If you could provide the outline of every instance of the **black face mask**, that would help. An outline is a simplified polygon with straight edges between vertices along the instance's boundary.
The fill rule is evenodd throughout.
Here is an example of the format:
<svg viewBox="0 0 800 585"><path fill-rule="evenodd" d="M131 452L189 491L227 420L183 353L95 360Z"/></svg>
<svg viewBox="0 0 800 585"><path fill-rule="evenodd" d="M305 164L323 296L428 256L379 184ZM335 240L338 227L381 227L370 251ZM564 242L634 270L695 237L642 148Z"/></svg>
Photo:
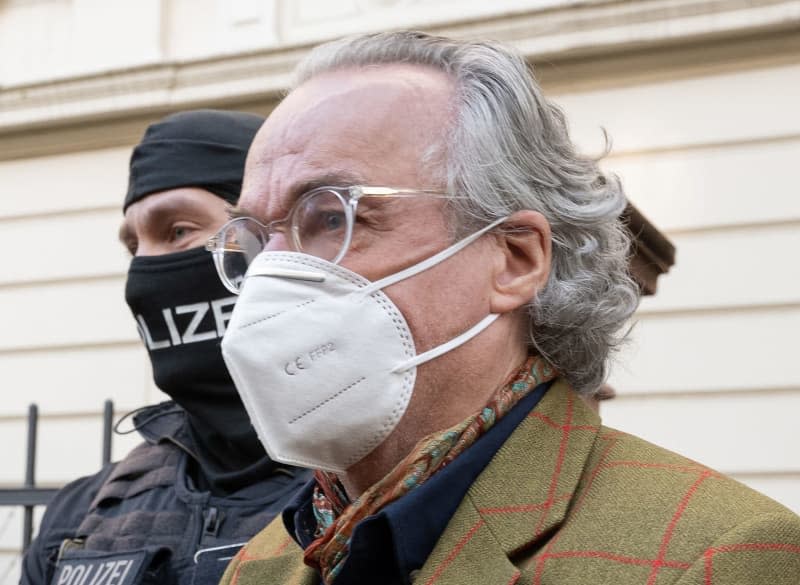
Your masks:
<svg viewBox="0 0 800 585"><path fill-rule="evenodd" d="M211 254L200 247L188 251L157 256L135 257L131 260L126 287L126 300L137 322L140 335L149 353L156 385L186 410L197 458L206 477L213 484L216 476L247 468L265 459L266 455L251 424L222 358L220 344L236 299L222 285L216 272Z"/></svg>

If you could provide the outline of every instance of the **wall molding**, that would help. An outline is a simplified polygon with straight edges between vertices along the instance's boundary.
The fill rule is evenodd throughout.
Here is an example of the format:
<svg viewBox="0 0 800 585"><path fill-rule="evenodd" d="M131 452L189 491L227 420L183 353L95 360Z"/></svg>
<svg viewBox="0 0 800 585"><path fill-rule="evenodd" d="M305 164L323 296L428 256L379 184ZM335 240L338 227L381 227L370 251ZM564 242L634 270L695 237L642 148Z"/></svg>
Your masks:
<svg viewBox="0 0 800 585"><path fill-rule="evenodd" d="M233 107L266 113L276 103L289 83L291 70L312 45L306 43L200 60L167 62L73 78L0 88L0 160L135 143L143 126L167 112L199 106ZM557 64L579 67L606 57L630 61L640 54L664 54L671 51L683 52L692 45L726 46L733 51L739 39L752 39L769 44L785 36L784 44L792 42L800 28L800 1L772 0L591 0L566 3L557 7L424 27L432 32L458 37L491 38L514 44L533 62L543 64L545 82L552 77L558 84Z"/></svg>

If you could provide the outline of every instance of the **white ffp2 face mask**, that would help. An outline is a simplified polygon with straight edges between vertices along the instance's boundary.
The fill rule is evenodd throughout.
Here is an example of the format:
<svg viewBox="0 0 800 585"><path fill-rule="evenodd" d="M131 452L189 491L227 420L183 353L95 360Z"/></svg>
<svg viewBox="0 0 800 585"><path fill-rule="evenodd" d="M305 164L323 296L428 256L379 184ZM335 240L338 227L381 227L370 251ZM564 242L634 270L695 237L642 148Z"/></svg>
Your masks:
<svg viewBox="0 0 800 585"><path fill-rule="evenodd" d="M444 261L505 220L498 220L428 259L374 283L342 267L310 255L294 252L263 252L252 262L222 343L222 354L260 439L272 459L289 464L341 473L367 455L393 431L408 406L414 386L417 366L469 341L500 316L492 313L458 337L417 356L412 334L401 312L382 289Z"/></svg>

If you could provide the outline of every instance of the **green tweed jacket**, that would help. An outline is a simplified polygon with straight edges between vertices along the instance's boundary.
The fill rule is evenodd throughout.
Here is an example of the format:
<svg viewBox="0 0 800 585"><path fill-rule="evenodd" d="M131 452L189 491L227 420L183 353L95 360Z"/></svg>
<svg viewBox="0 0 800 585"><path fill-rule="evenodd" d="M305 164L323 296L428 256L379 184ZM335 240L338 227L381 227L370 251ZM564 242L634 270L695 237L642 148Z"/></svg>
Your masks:
<svg viewBox="0 0 800 585"><path fill-rule="evenodd" d="M423 567L412 579L415 584L459 585L562 584L712 585L733 584L800 585L800 518L776 502L704 466L629 435L600 425L600 419L564 384L558 381L507 441L469 490ZM279 518L257 535L231 562L220 585L286 584L307 585L320 583L317 574L302 563L302 551L287 534Z"/></svg>

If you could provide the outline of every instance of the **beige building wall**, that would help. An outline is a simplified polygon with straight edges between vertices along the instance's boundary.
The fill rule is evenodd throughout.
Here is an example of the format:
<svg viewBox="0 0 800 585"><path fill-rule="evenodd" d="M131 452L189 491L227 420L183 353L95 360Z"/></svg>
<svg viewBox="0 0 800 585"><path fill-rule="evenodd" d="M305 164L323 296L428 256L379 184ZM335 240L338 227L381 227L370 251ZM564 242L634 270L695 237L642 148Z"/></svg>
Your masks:
<svg viewBox="0 0 800 585"><path fill-rule="evenodd" d="M604 127L613 139L613 151L603 164L620 175L630 198L677 246L677 265L659 283L658 295L642 302L628 346L619 355L611 381L620 396L602 406L605 422L714 466L800 512L800 376L797 333L800 328L800 193L797 177L800 155L800 2L719 0L543 1L263 0L8 0L0 3L0 239L4 250L0 272L0 487L20 486L24 473L25 413L29 402L41 407L37 482L52 487L99 468L102 400L112 398L119 413L164 398L151 383L148 361L123 298L127 257L116 237L130 151L146 125L170 111L197 106L228 107L268 113L286 84L292 64L315 42L353 32L409 26L464 37L496 38L516 45L534 62L547 93L565 108L576 140L585 150L599 152ZM22 513L0 507L0 584L17 583ZM137 441L134 434L115 438L114 457L121 458Z"/></svg>

